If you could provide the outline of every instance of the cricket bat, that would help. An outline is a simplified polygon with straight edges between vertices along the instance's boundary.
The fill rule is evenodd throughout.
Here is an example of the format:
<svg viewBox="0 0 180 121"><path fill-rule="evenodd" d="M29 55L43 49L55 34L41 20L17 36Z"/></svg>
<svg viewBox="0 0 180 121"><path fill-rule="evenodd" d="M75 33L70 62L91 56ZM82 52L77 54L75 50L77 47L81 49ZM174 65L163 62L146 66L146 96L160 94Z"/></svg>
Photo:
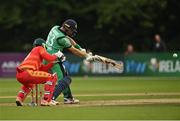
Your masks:
<svg viewBox="0 0 180 121"><path fill-rule="evenodd" d="M118 69L122 69L123 67L123 63L117 63L116 61L109 58L98 55L95 55L95 60L103 63L106 64L110 65Z"/></svg>

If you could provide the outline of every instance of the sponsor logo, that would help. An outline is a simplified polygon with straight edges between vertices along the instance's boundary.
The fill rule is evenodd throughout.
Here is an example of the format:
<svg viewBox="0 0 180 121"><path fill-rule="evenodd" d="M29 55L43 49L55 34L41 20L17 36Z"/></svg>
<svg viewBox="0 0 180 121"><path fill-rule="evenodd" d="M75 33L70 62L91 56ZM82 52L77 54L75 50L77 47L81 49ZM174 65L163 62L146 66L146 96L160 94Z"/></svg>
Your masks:
<svg viewBox="0 0 180 121"><path fill-rule="evenodd" d="M126 63L125 69L126 67L125 71L126 69L126 73L144 73L146 69L147 64L145 62L141 62L133 60L127 60Z"/></svg>
<svg viewBox="0 0 180 121"><path fill-rule="evenodd" d="M159 63L159 72L164 72L169 73L180 72L180 61L178 60L174 61L170 60L161 60Z"/></svg>
<svg viewBox="0 0 180 121"><path fill-rule="evenodd" d="M159 60L156 58L151 58L150 60L149 69L153 71L153 72L168 73L180 72L180 61L178 60Z"/></svg>
<svg viewBox="0 0 180 121"><path fill-rule="evenodd" d="M115 68L109 65L108 65L101 63L96 62L92 63L91 69L92 68L91 72L95 74L119 74L123 73L123 69L121 70Z"/></svg>
<svg viewBox="0 0 180 121"><path fill-rule="evenodd" d="M82 73L86 74L84 73L95 74L119 74L123 73L124 69L123 68L120 70L113 67L112 66L97 62L93 62L91 63L87 61L80 62L74 63L68 62L70 61L66 61L63 63L70 74L76 74L81 73L82 75Z"/></svg>
<svg viewBox="0 0 180 121"><path fill-rule="evenodd" d="M6 61L2 62L1 66L2 72L16 72L16 68L20 63L20 61Z"/></svg>

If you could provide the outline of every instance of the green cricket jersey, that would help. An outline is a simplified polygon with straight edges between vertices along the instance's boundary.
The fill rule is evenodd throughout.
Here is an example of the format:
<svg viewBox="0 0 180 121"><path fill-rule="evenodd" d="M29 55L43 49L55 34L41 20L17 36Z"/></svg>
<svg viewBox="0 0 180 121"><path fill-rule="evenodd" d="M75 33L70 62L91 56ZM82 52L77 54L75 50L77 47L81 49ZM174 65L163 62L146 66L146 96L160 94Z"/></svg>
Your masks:
<svg viewBox="0 0 180 121"><path fill-rule="evenodd" d="M54 26L50 31L47 38L46 43L47 51L51 54L58 52L59 50L62 51L63 51L63 49L71 47L72 45L70 41L62 31L60 31L60 26ZM57 73L58 79L59 80L58 83L63 79L64 73L63 69L62 69L58 63L56 63L56 65L55 63L51 69L52 74L53 73ZM63 91L64 97L67 98L72 97L71 91L70 87L68 87L64 90ZM77 45L76 45L78 49L78 47L81 48L79 47L81 46Z"/></svg>
<svg viewBox="0 0 180 121"><path fill-rule="evenodd" d="M51 54L55 53L60 50L61 51L63 51L64 48L68 48L72 46L72 45L69 39L65 37L65 35L61 30L60 32L60 28L59 30L60 26L54 26L50 31L47 38L46 43L47 51Z"/></svg>

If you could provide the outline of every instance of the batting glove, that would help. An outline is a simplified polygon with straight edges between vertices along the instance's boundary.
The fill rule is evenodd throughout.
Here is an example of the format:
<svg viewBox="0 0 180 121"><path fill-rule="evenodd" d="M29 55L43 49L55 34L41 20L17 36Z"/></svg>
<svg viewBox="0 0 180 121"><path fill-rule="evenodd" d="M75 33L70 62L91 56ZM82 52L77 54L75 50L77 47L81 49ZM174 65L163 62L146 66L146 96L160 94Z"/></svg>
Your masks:
<svg viewBox="0 0 180 121"><path fill-rule="evenodd" d="M86 59L88 61L94 61L96 57L91 55L92 54L87 54Z"/></svg>
<svg viewBox="0 0 180 121"><path fill-rule="evenodd" d="M59 58L61 58L64 54L60 51L57 52L53 54L55 55Z"/></svg>
<svg viewBox="0 0 180 121"><path fill-rule="evenodd" d="M56 53L53 54L56 55L61 62L65 61L66 59L66 58L62 52L60 51L59 51Z"/></svg>
<svg viewBox="0 0 180 121"><path fill-rule="evenodd" d="M81 48L80 50L84 52L86 52L86 49Z"/></svg>

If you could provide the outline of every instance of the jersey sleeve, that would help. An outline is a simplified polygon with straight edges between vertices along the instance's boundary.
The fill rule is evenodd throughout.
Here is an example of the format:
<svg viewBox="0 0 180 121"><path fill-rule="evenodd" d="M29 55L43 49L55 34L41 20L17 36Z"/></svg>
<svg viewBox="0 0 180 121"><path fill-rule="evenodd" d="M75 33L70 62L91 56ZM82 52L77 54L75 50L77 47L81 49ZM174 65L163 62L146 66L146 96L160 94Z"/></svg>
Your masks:
<svg viewBox="0 0 180 121"><path fill-rule="evenodd" d="M72 47L72 45L69 39L67 38L61 38L57 40L59 44L63 46L64 48L68 48Z"/></svg>
<svg viewBox="0 0 180 121"><path fill-rule="evenodd" d="M48 71L51 67L52 69L53 63L49 63L45 65L43 64L42 64L39 70L43 71L48 72Z"/></svg>
<svg viewBox="0 0 180 121"><path fill-rule="evenodd" d="M57 60L57 56L49 54L46 50L45 48L41 47L40 50L40 54L42 58L49 62L51 62Z"/></svg>
<svg viewBox="0 0 180 121"><path fill-rule="evenodd" d="M73 46L76 47L74 48L81 50L82 49L80 45L78 44L77 44Z"/></svg>

